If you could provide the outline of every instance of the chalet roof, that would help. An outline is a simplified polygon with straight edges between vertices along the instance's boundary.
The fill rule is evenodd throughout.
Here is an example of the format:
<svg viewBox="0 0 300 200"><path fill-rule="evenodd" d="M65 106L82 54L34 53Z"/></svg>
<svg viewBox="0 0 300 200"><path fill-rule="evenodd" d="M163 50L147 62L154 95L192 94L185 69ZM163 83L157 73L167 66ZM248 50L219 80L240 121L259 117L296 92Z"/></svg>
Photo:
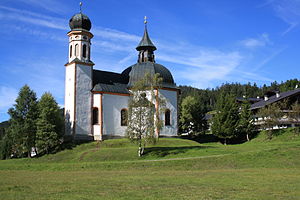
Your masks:
<svg viewBox="0 0 300 200"><path fill-rule="evenodd" d="M127 88L128 78L128 77L118 73L104 71L98 70L93 70L93 87L92 91L97 92L109 92L116 93L129 94L129 92Z"/></svg>
<svg viewBox="0 0 300 200"><path fill-rule="evenodd" d="M274 95L270 97L269 97L267 101L263 100L260 101L251 105L251 110L253 110L258 109L270 104L280 101L289 97L296 96L294 95L299 95L300 93L300 88L298 89L297 89L285 92L279 93L279 97L276 97L276 95Z"/></svg>
<svg viewBox="0 0 300 200"><path fill-rule="evenodd" d="M250 102L254 102L252 103L258 102L262 100L261 98L251 98L253 97L248 98L238 97L235 99L240 102L249 101Z"/></svg>

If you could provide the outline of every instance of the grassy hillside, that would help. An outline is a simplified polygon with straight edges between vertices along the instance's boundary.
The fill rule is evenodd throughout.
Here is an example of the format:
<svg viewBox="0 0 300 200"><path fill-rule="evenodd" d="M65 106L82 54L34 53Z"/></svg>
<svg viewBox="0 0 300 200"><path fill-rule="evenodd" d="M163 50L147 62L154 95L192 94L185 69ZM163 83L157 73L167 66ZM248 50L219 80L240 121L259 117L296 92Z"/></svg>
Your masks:
<svg viewBox="0 0 300 200"><path fill-rule="evenodd" d="M200 144L191 140L161 138L157 145L148 147L145 156L141 158L137 158L137 147L125 139L109 140L100 143L94 142L80 145L71 150L66 150L56 154L34 159L19 159L0 161L0 196L6 199L299 199L300 193L300 137L291 131L283 131L271 140L266 139L264 132L255 139L245 144L224 146L218 143L210 143Z"/></svg>

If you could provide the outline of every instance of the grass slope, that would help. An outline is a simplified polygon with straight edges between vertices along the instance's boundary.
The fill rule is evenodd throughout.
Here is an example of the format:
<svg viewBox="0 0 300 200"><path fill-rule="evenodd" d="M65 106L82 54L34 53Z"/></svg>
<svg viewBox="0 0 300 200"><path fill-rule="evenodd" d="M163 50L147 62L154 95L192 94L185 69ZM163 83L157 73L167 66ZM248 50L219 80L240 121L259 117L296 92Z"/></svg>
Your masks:
<svg viewBox="0 0 300 200"><path fill-rule="evenodd" d="M136 146L123 139L105 141L101 143L94 142L80 145L73 149L35 159L19 159L0 161L0 199L300 199L300 138L290 130L280 133L271 140L267 140L264 133L250 142L244 144L224 146L218 143L212 143L200 144L191 140L161 138L157 145L148 147L144 158L138 158Z"/></svg>

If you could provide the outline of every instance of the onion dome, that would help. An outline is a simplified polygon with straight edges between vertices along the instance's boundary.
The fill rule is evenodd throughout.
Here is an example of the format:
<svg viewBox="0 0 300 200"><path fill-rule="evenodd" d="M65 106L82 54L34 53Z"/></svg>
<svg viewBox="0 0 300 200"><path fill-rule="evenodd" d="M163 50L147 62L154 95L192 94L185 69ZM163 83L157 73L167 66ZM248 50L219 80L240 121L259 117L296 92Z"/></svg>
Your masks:
<svg viewBox="0 0 300 200"><path fill-rule="evenodd" d="M83 30L90 31L92 24L91 26L91 22L88 16L87 16L80 12L81 13L76 14L70 19L69 24L70 27L72 31L75 30Z"/></svg>
<svg viewBox="0 0 300 200"><path fill-rule="evenodd" d="M167 68L162 65L152 62L147 62L137 63L129 67L122 72L123 77L129 77L128 87L132 87L135 83L144 78L147 73L148 73L152 76L154 76L157 72L163 80L162 81L162 87L172 88L176 88L173 77L171 73Z"/></svg>

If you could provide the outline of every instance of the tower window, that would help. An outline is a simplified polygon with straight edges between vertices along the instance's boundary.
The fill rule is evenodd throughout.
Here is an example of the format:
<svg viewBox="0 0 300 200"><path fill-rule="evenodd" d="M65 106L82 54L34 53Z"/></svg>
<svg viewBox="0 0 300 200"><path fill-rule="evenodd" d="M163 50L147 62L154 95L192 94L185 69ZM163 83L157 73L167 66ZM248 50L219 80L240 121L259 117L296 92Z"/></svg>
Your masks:
<svg viewBox="0 0 300 200"><path fill-rule="evenodd" d="M171 125L170 120L170 111L168 108L165 112L165 124L166 126Z"/></svg>
<svg viewBox="0 0 300 200"><path fill-rule="evenodd" d="M121 126L127 126L128 120L128 113L127 109L122 109L121 112Z"/></svg>
<svg viewBox="0 0 300 200"><path fill-rule="evenodd" d="M79 51L79 45L77 43L75 46L75 56L78 57Z"/></svg>
<svg viewBox="0 0 300 200"><path fill-rule="evenodd" d="M72 56L72 44L70 47L70 59Z"/></svg>
<svg viewBox="0 0 300 200"><path fill-rule="evenodd" d="M83 50L82 55L85 59L86 57L86 52L87 48L86 50L86 44L83 44L83 48L82 52Z"/></svg>
<svg viewBox="0 0 300 200"><path fill-rule="evenodd" d="M99 124L99 113L98 108L93 108L93 125Z"/></svg>

